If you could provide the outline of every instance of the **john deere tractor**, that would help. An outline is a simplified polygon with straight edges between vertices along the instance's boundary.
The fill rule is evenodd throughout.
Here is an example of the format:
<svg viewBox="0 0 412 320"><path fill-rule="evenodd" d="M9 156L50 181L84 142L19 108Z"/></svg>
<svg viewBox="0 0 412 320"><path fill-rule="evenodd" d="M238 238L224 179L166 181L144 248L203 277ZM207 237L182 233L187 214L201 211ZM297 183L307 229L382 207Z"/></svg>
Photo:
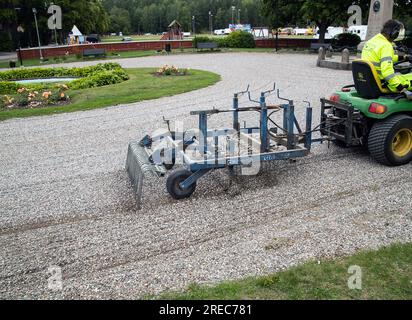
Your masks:
<svg viewBox="0 0 412 320"><path fill-rule="evenodd" d="M412 102L403 94L397 94L389 91L381 81L373 64L367 61L359 60L353 62L354 85L347 86L334 94L328 99L322 99L321 122L321 134L330 138L338 145L344 147L362 146L367 148L374 159L381 164L389 166L398 166L407 164L412 161ZM396 71L402 73L408 73L412 71L412 64L398 63L394 65Z"/></svg>

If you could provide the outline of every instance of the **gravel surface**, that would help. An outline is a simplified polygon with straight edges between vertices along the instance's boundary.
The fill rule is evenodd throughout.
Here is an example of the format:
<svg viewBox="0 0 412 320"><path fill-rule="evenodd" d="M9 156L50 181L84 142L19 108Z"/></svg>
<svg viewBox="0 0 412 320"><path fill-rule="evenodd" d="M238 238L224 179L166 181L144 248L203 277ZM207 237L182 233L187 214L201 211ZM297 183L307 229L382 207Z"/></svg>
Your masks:
<svg viewBox="0 0 412 320"><path fill-rule="evenodd" d="M294 98L299 106L297 112L301 120L304 114L303 100L311 101L315 109L315 119L319 118L319 98L328 95L341 86L352 82L350 72L315 68L316 55L253 53L212 54L168 56L118 60L125 67L156 67L167 63L179 66L213 71L222 75L222 81L214 86L193 92L157 100L90 111L43 117L11 120L0 123L0 298L39 299L137 298L171 289L181 289L194 282L208 283L270 273L313 259L319 259L351 254L361 249L374 248L396 242L412 241L411 201L412 197L412 180L411 165L398 168L387 168L374 163L367 153L357 150L344 150L324 145L315 147L311 156L293 163L286 161L269 166L261 176L240 179L237 183L231 184L225 171L214 172L201 181L195 194L190 200L179 202L170 199L165 190L165 180L151 181L146 185L143 210L136 213L133 195L124 170L128 142L162 126L162 114L172 120L183 121L186 128L195 127L197 119L189 116L189 111L215 107L230 108L232 92L243 90L250 83L253 89L270 88L271 82L276 81L284 96ZM60 266L63 278L63 290L51 290L49 268L53 266ZM210 118L210 127L231 125L229 116ZM246 119L251 125L257 118L252 114Z"/></svg>

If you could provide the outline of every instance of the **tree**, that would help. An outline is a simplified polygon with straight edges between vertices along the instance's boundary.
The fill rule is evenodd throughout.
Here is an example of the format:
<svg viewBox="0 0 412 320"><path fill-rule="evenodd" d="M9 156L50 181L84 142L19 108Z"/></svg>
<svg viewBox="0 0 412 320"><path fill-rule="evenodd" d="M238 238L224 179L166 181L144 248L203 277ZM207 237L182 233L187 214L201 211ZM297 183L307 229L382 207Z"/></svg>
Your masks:
<svg viewBox="0 0 412 320"><path fill-rule="evenodd" d="M115 32L122 32L125 34L129 34L131 31L131 21L129 11L117 7L113 7L110 11L110 31Z"/></svg>
<svg viewBox="0 0 412 320"><path fill-rule="evenodd" d="M349 17L347 12L349 7L353 4L357 4L366 9L366 5L365 1L359 0L293 0L263 0L264 5L263 10L264 14L270 17L273 26L277 28L283 26L302 24L306 24L308 20L315 23L319 29L320 37L319 42L323 43L325 41L325 37L328 27L334 25L346 25Z"/></svg>
<svg viewBox="0 0 412 320"><path fill-rule="evenodd" d="M83 33L101 33L107 30L109 20L100 0L88 0L90 1L77 0L1 0L0 5L0 19L2 26L6 33L13 37L14 47L16 49L18 42L18 38L20 38L22 46L37 46L38 44L35 23L32 9L36 8L40 36L42 44L47 44L51 41L54 32L48 28L47 22L50 16L47 11L52 2L62 8L63 20L63 29L59 32L61 41L66 38L72 27L76 24ZM25 32L19 35L16 31L18 26L22 26Z"/></svg>
<svg viewBox="0 0 412 320"><path fill-rule="evenodd" d="M264 15L268 18L270 23L273 28L277 29L283 27L291 26L295 26L301 21L301 17L300 10L304 1L300 0L263 0L263 4L262 9Z"/></svg>
<svg viewBox="0 0 412 320"><path fill-rule="evenodd" d="M301 11L305 18L315 22L319 29L319 36L320 34L319 42L324 43L327 30L329 26L334 25L346 25L349 17L347 12L350 5L352 5L354 1L352 0L305 0L302 6Z"/></svg>

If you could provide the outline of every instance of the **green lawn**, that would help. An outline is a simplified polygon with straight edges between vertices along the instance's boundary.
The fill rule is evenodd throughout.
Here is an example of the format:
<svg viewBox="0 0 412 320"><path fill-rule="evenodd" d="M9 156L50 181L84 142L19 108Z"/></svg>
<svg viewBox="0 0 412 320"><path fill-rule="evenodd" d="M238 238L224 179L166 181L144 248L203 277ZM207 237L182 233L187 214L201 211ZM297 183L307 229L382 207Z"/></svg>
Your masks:
<svg viewBox="0 0 412 320"><path fill-rule="evenodd" d="M350 257L342 258L331 261L309 262L297 267L292 268L286 271L259 278L249 278L239 281L225 282L213 287L206 286L192 285L184 293L169 293L162 295L159 299L188 300L205 300L216 299L221 300L254 299L281 300L344 299L384 299L393 300L398 299L407 300L412 299L412 244L398 244L375 251L363 252ZM348 280L351 275L347 273L350 266L358 266L362 268L362 290L349 290L348 285Z"/></svg>
<svg viewBox="0 0 412 320"><path fill-rule="evenodd" d="M190 70L189 75L183 76L156 77L151 74L157 69L145 68L138 69L125 69L130 77L130 80L114 85L82 90L70 91L67 92L72 100L71 104L64 106L34 109L8 110L0 109L0 121L12 118L21 117L37 116L93 109L115 105L124 104L160 98L166 96L170 96L206 87L214 84L220 80L220 76L214 73L197 70Z"/></svg>

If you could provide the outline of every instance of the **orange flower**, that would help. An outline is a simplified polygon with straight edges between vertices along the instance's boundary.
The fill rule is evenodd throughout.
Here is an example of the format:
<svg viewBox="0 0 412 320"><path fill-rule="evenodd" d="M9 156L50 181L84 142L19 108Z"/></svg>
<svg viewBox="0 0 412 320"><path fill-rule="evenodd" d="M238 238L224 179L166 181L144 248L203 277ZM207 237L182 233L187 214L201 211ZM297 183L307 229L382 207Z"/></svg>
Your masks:
<svg viewBox="0 0 412 320"><path fill-rule="evenodd" d="M63 94L62 92L60 95L60 98L64 98L65 96L64 92Z"/></svg>
<svg viewBox="0 0 412 320"><path fill-rule="evenodd" d="M46 92L45 91L42 95L43 98L48 99L49 99L49 98L52 94L52 92L50 91Z"/></svg>

